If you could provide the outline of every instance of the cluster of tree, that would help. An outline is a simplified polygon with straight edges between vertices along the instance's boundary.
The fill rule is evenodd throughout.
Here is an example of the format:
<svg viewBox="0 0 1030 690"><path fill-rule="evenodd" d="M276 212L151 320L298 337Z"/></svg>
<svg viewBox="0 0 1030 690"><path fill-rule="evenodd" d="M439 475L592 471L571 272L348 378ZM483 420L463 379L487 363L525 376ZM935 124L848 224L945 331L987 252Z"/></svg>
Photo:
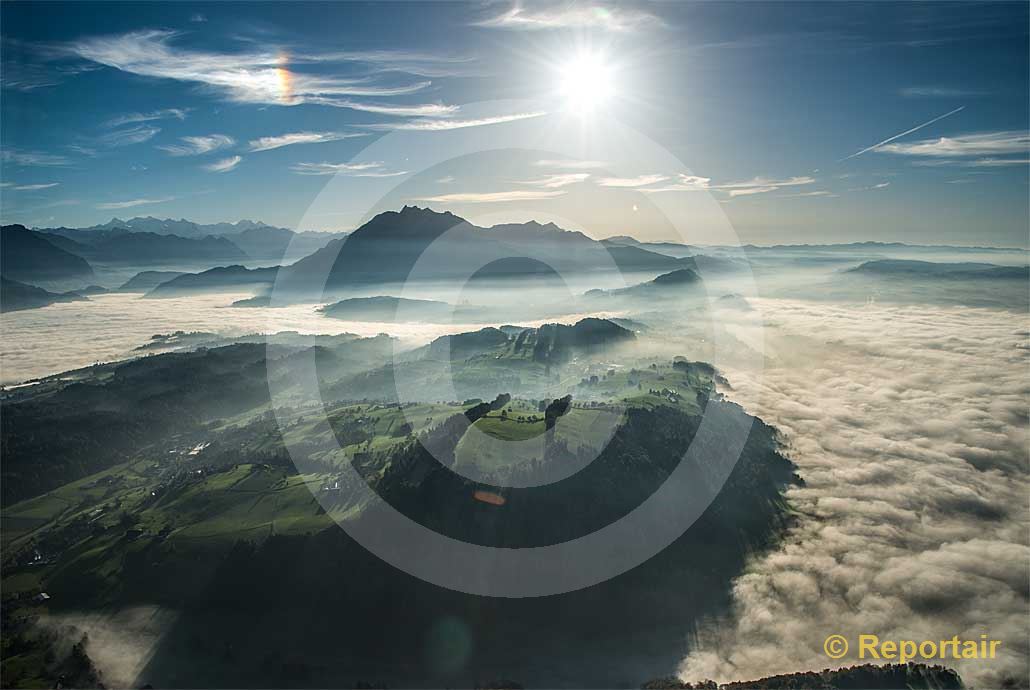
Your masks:
<svg viewBox="0 0 1030 690"><path fill-rule="evenodd" d="M642 685L643 690L960 690L965 687L960 677L955 671L940 665L929 665L920 663L875 665L867 664L831 670L801 672L771 676L749 681L741 681L719 684L709 680L693 683L685 682L675 677L658 678Z"/></svg>

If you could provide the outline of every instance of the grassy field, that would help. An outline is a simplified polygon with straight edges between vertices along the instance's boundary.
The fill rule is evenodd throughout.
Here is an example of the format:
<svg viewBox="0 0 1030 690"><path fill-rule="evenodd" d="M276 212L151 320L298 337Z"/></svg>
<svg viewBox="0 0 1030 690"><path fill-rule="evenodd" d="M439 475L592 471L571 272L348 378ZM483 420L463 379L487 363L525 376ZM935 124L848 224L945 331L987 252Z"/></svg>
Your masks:
<svg viewBox="0 0 1030 690"><path fill-rule="evenodd" d="M267 409L211 423L204 432L177 439L168 446L148 448L127 462L4 509L1 513L6 591L32 593L40 590L114 592L124 584L126 564L142 559L188 575L199 554L222 553L238 541L260 541L272 535L314 534L358 513L364 508L352 486L336 485L348 474L342 471L355 456L361 457L362 471L372 483L389 470L389 451L465 410L469 405L434 403L405 404L345 403L323 410L310 408L282 412L274 419ZM603 448L628 407L651 408L670 405L692 414L700 411L697 393L709 385L704 370L662 362L631 368L600 364L563 378L556 395L573 392L573 407L547 432L538 399L516 398L477 421L457 443L455 470L473 468L489 477L502 478L512 470ZM284 458L283 438L288 446L308 453L313 463L295 468ZM30 563L36 550L43 556Z"/></svg>
<svg viewBox="0 0 1030 690"><path fill-rule="evenodd" d="M542 413L530 412L519 406L520 401L514 401L504 409L510 413L505 417L498 411L478 420L463 437L456 448L456 468L460 471L462 467L477 467L481 473L501 473L520 464L543 459L545 450L545 426ZM551 441L565 445L573 454L581 448L601 448L622 415L616 410L586 409L573 408L556 422ZM533 422L519 422L518 415L531 414L538 419Z"/></svg>

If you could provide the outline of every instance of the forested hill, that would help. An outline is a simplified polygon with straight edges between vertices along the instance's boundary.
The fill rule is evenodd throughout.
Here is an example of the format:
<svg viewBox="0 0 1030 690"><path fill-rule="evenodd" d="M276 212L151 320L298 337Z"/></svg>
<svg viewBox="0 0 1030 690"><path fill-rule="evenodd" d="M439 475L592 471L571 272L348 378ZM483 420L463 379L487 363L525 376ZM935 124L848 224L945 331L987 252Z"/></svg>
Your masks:
<svg viewBox="0 0 1030 690"><path fill-rule="evenodd" d="M741 681L719 684L712 681L684 682L675 677L654 680L643 685L644 690L873 690L958 690L965 687L960 677L955 671L940 665L910 664L864 665L818 671L801 672L771 676L749 681Z"/></svg>

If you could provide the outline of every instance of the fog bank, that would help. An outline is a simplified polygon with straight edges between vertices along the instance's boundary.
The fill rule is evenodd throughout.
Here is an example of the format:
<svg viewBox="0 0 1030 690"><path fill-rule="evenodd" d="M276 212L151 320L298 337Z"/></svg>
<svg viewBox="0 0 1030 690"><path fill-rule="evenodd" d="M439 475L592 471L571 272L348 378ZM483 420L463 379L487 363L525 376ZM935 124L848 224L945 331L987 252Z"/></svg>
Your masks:
<svg viewBox="0 0 1030 690"><path fill-rule="evenodd" d="M764 372L726 371L734 389L728 395L781 431L807 485L788 492L798 520L778 549L756 560L734 586L734 613L701 633L698 648L684 660L679 674L689 681L709 677L724 681L857 663L854 648L858 633L878 634L882 639L978 638L983 633L1002 641L997 660L948 661L971 686L996 686L1009 677L1025 688L1028 681L1028 497L1027 461L1030 346L1025 322L1006 311L953 307L864 305L857 306L761 299L756 305L765 319L765 349L769 358ZM821 645L834 632L852 640L852 653L838 662L826 658Z"/></svg>

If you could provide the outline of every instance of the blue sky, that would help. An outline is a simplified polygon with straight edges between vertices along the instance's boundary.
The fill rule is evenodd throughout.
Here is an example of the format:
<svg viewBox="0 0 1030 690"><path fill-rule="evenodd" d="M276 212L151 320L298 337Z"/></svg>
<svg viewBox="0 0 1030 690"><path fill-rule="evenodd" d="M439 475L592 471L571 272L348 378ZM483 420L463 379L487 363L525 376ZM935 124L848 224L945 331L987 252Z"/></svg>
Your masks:
<svg viewBox="0 0 1030 690"><path fill-rule="evenodd" d="M376 209L412 202L489 221L553 219L595 235L632 234L649 240L668 237L659 208L670 199L699 209L690 239L705 242L718 214L742 241L760 244L868 240L1019 246L1028 245L1028 17L1026 4L758 3L563 4L342 2L323 4L105 4L3 3L2 220L36 226L82 226L141 214L209 222L249 218L298 229L349 230ZM620 148L612 161L615 123L653 142L661 157ZM576 140L576 161L570 162L542 144ZM492 149L445 162L447 152Z"/></svg>

